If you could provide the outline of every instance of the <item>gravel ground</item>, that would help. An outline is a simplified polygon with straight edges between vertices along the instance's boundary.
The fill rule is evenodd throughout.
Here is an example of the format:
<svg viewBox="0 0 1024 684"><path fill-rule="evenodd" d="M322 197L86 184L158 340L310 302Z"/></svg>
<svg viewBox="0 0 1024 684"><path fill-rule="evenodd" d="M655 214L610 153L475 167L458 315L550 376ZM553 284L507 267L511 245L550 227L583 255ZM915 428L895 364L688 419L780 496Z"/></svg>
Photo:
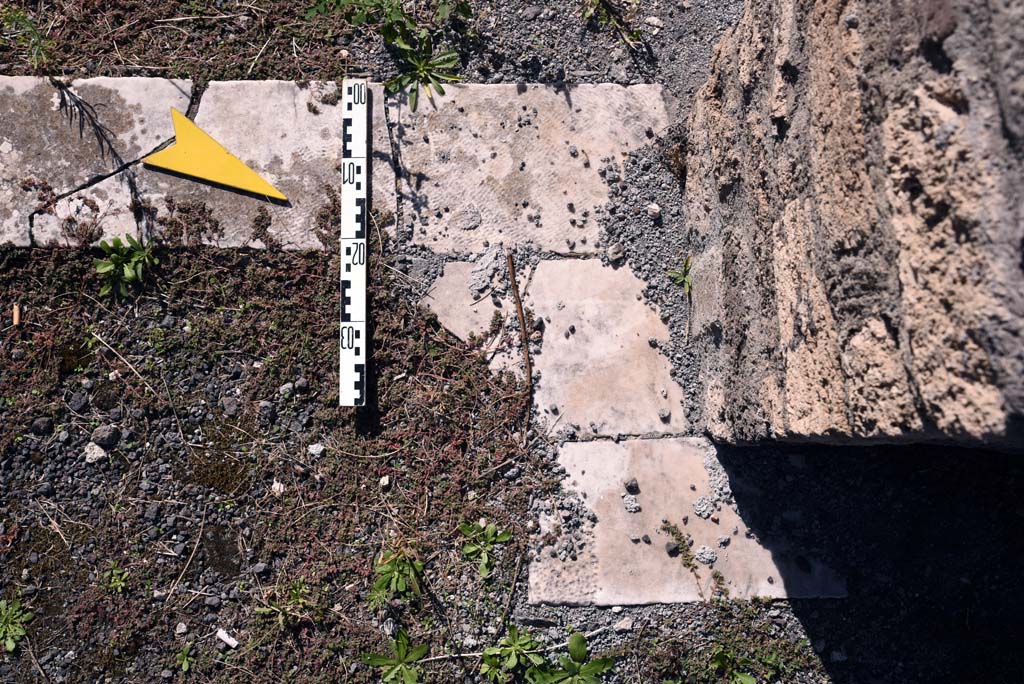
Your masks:
<svg viewBox="0 0 1024 684"><path fill-rule="evenodd" d="M333 80L352 74L383 80L396 74L396 60L370 28L349 26L339 13L305 19L311 0L278 0L263 5L222 0L104 0L60 6L28 0L17 0L10 5L24 8L49 39L46 59L33 68L25 48L14 41L0 42L0 72L11 75L38 72L71 77L145 75L203 80L246 79ZM555 0L543 3L514 0L507 2L471 2L475 16L450 35L450 44L462 53L461 75L469 82L662 83L669 87L683 111L706 75L712 49L722 32L737 19L742 1L692 0L682 3L639 0L626 15L626 25L638 34L638 46L631 48L609 27L583 20L581 0Z"/></svg>

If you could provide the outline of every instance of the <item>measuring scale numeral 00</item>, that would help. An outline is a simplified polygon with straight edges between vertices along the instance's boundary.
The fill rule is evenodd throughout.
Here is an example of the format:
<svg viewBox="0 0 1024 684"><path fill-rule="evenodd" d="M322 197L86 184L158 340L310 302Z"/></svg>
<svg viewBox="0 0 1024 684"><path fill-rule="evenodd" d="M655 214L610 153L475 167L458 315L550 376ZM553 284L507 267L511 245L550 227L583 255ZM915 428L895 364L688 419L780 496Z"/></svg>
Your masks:
<svg viewBox="0 0 1024 684"><path fill-rule="evenodd" d="M368 87L365 79L347 79L342 82L343 134L340 247L341 251L340 291L341 295L339 406L362 406L366 404L368 347L366 297L367 275L367 191L370 160L368 154Z"/></svg>

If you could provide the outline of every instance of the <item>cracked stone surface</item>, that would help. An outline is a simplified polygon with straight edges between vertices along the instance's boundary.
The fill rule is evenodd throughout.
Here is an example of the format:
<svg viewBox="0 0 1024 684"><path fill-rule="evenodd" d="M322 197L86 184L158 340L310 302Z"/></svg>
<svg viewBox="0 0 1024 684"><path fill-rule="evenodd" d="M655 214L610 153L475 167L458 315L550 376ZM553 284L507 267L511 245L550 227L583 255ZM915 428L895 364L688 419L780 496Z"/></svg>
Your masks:
<svg viewBox="0 0 1024 684"><path fill-rule="evenodd" d="M424 303L435 313L446 328L461 338L466 339L471 334L481 334L489 328L495 312L504 315L515 315L514 309L505 298L499 300L501 306L496 306L490 295L483 293L475 293L470 286L476 264L472 262L447 262L444 266L443 275L435 281L431 290L424 298Z"/></svg>
<svg viewBox="0 0 1024 684"><path fill-rule="evenodd" d="M328 246L317 236L331 216L332 198L340 187L341 138L343 113L335 83L310 83L304 87L288 81L211 82L202 96L195 123L286 195L290 203L280 204L147 168L143 176L144 191L161 216L169 213L168 197L175 205L205 206L211 220L203 242L226 246L266 247L267 239L286 249L318 249ZM373 204L386 210L394 210L394 174L382 156L389 150L380 86L372 86L375 125L371 147L376 157L373 166ZM267 235L253 234L262 222Z"/></svg>
<svg viewBox="0 0 1024 684"><path fill-rule="evenodd" d="M30 216L41 205L50 207L32 219L32 236L37 244L78 242L73 235L93 231L106 236L138 231L132 211L131 177L126 173L98 183L53 205L50 198L68 193L116 170L124 163L134 161L174 135L168 113L171 106L186 110L192 89L189 81L143 78L98 78L77 80L70 83L70 91L90 106L85 109L61 105L57 88L46 79L30 77L0 77L0 212L0 241L24 246L30 243Z"/></svg>
<svg viewBox="0 0 1024 684"><path fill-rule="evenodd" d="M583 434L618 435L673 434L686 430L682 389L670 378L670 363L649 340L667 341L668 330L655 311L638 299L644 284L626 268L609 268L596 259L552 259L539 262L525 294L524 304L546 322L542 350L532 356L534 369L541 377L535 388L535 402L540 412L563 426L577 425ZM515 316L514 309L505 299L496 307L491 297L474 297L470 285L474 263L450 262L424 303L436 314L444 326L464 339L471 333L481 334L488 329L495 312L503 316ZM518 341L508 361L518 362Z"/></svg>
<svg viewBox="0 0 1024 684"><path fill-rule="evenodd" d="M826 566L776 541L751 538L742 517L714 486L708 470L716 465L714 446L699 438L631 439L618 443L607 440L564 443L558 459L568 473L567 486L580 494L597 517L589 542L578 552L576 561L552 558L547 546L530 566L529 595L530 603L581 604L602 606L701 601L712 598L715 588L712 572L720 572L730 597L742 599L756 597L845 597L846 583ZM710 566L696 560L693 572L684 565L685 552L672 556L665 547L673 538L660 528L666 519L690 537L694 554L699 550L715 561ZM640 510L631 514L624 505L625 483L634 477L637 481ZM695 515L694 504L701 496L715 501L714 517L705 519ZM557 520L547 515L541 519L541 532L555 529Z"/></svg>
<svg viewBox="0 0 1024 684"><path fill-rule="evenodd" d="M405 219L413 224L413 241L440 252L471 252L483 249L485 243L533 244L544 250L562 253L595 253L599 229L593 212L608 201L608 186L600 171L610 161L618 165L623 155L646 144L669 124L666 96L659 85L618 86L610 84L582 85L561 90L539 85L496 84L446 87L446 95L435 98L436 109L423 102L415 114L403 107L391 116L400 122L399 135L403 165L408 172L402 188L407 202Z"/></svg>

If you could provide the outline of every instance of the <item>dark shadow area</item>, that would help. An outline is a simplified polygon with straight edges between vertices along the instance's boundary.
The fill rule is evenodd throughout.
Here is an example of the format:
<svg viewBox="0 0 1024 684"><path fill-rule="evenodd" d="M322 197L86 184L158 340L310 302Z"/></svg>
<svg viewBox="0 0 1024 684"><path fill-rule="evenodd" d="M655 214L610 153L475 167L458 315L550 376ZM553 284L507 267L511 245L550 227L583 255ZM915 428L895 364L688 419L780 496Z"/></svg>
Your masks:
<svg viewBox="0 0 1024 684"><path fill-rule="evenodd" d="M1024 460L1011 455L937 446L832 447L828 446L773 446L744 448L722 447L719 455L732 483L735 498L744 521L771 550L771 539L780 540L825 563L847 579L848 598L791 600L794 609L830 676L837 682L1020 682L1020 656L1024 635L1024 498ZM782 577L787 586L802 578Z"/></svg>

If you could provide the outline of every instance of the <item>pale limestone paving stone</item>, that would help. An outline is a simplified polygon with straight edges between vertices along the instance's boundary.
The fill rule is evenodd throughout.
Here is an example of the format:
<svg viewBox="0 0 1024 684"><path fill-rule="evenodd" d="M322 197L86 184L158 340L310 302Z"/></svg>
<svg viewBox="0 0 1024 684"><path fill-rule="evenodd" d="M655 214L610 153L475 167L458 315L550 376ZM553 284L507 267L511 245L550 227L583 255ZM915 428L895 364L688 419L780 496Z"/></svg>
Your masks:
<svg viewBox="0 0 1024 684"><path fill-rule="evenodd" d="M475 263L469 262L447 262L444 266L443 274L435 282L423 301L449 331L464 340L474 333L479 335L489 328L494 312L515 315L504 300L500 310L494 304L489 294L475 299L469 287Z"/></svg>
<svg viewBox="0 0 1024 684"><path fill-rule="evenodd" d="M195 123L289 198L287 205L178 177L148 168L142 177L146 195L158 212L158 217L168 215L168 197L176 203L204 204L224 235L204 237L204 241L224 247L267 246L252 234L262 212L270 218L269 238L285 249L320 249L326 247L315 233L319 216L329 214L332 201L331 194L340 192L341 178L343 106L340 101L339 83L313 82L301 86L290 81L235 81L210 83L201 100ZM394 211L394 176L388 162L390 154L383 112L382 87L372 84L373 111L370 118L374 125L371 146L373 159L372 205L385 211Z"/></svg>
<svg viewBox="0 0 1024 684"><path fill-rule="evenodd" d="M779 598L844 597L847 592L845 582L828 568L808 557L797 561L798 551L772 541L747 537L747 526L731 505L724 504L714 513L719 523L695 515L693 504L700 497L714 497L704 458L715 448L701 438L630 439L617 443L607 440L564 443L558 460L568 473L567 487L583 496L597 517L591 541L575 561L563 562L544 553L530 565L529 596L530 603L580 604L604 606L704 601L711 598L714 590L713 571L721 572L731 598L743 599L756 597ZM697 578L685 567L681 557L670 557L665 548L671 537L660 529L664 518L692 537L694 550L706 544L718 557L712 566L697 563ZM629 513L623 505L624 483L633 478L638 481L640 512ZM651 544L631 541L648 534ZM729 536L728 546L720 546L719 538ZM542 520L542 531L551 522Z"/></svg>
<svg viewBox="0 0 1024 684"><path fill-rule="evenodd" d="M83 185L118 168L121 162L133 162L173 136L169 107L187 108L191 92L190 81L143 78L97 78L72 81L71 90L90 106L114 150L102 149L94 130L88 124L80 131L78 118L71 122L68 110L60 110L57 88L44 78L0 76L0 241L27 247L30 242L29 217L40 204L38 189L25 188L26 180L42 181L58 195ZM84 224L95 224L106 237L138 231L131 209L132 197L123 173L58 202L51 212L34 216L32 236L36 244L69 243L61 228L68 218Z"/></svg>
<svg viewBox="0 0 1024 684"><path fill-rule="evenodd" d="M446 87L446 95L436 97L433 105L422 97L417 113L391 100L392 118L399 123L406 222L413 221L413 241L437 252L458 253L481 251L485 242L511 245L530 243L548 252L595 254L600 231L594 212L608 201L608 184L599 173L604 157L620 167L624 154L650 143L652 138L670 124L666 96L659 85L620 86L611 84L583 85L561 89L540 85L493 84Z"/></svg>
<svg viewBox="0 0 1024 684"><path fill-rule="evenodd" d="M495 313L499 314L504 321L516 317L514 306L507 297L499 298L497 307L490 295L483 293L475 297L470 285L477 264L472 262L446 262L442 275L435 282L422 301L438 318L447 329L463 340L467 339L470 334L484 335L489 329ZM520 350L517 337L517 346L511 349L501 345L500 335L487 340L482 350L490 359L490 367L494 370L511 370L522 376Z"/></svg>
<svg viewBox="0 0 1024 684"><path fill-rule="evenodd" d="M534 390L537 409L550 413L550 406L557 407L561 425L579 424L582 435L591 434L592 423L600 435L676 434L688 428L682 409L683 391L672 379L669 361L648 340L667 341L669 332L655 310L638 299L645 285L626 267L612 268L595 259L541 260L533 276L525 302L545 323L543 350L534 360L534 368L542 375Z"/></svg>

